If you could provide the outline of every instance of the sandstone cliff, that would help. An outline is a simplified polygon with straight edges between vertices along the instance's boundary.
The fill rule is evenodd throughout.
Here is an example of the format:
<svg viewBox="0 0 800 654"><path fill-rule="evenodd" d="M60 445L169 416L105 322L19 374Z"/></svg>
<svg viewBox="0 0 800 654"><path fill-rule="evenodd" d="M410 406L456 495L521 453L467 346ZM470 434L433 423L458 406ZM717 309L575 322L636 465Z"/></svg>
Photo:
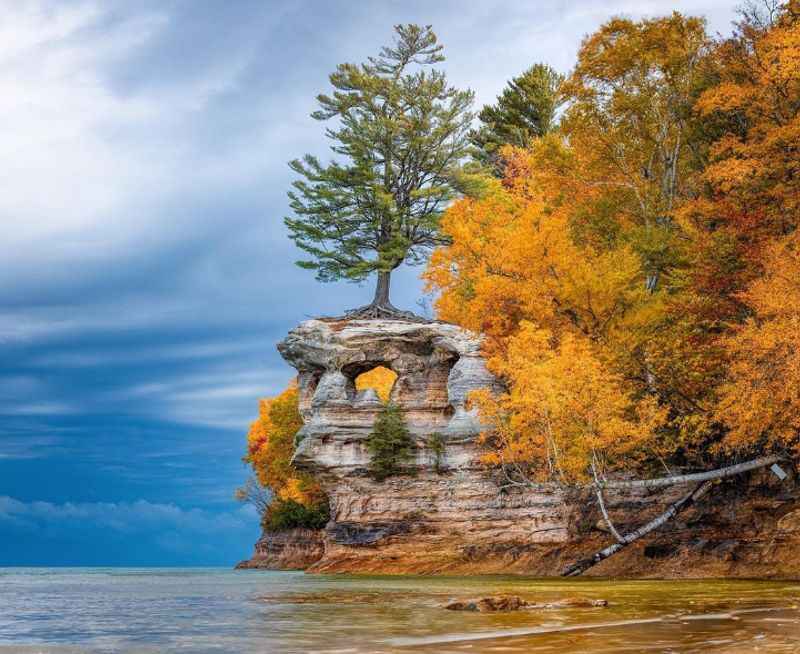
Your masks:
<svg viewBox="0 0 800 654"><path fill-rule="evenodd" d="M303 427L298 434L294 464L315 474L331 499L331 520L324 532L314 535L264 534L252 563L261 567L303 567L316 572L451 573L517 573L555 575L566 565L611 542L598 522L599 514L591 495L566 494L557 488L510 488L497 473L481 465L477 438L480 428L476 411L468 409L467 396L472 389L498 387L481 357L479 338L455 326L441 323L382 320L309 320L296 327L278 347L284 358L297 369ZM781 482L766 472L721 484L677 522L592 569L590 574L644 576L798 576L800 570L800 502L794 476ZM403 408L410 431L418 442L414 474L375 482L367 474L369 456L364 443L381 405L373 390L357 392L353 381L358 375L382 364L399 375L390 397ZM680 486L666 492L628 491L608 496L609 510L620 528L637 526L687 490ZM441 435L446 445L439 461L427 443L434 432Z"/></svg>
<svg viewBox="0 0 800 654"><path fill-rule="evenodd" d="M323 532L319 530L297 528L276 532L265 531L255 545L252 558L239 563L236 567L241 569L254 568L281 570L305 570L321 559L324 552L324 543Z"/></svg>

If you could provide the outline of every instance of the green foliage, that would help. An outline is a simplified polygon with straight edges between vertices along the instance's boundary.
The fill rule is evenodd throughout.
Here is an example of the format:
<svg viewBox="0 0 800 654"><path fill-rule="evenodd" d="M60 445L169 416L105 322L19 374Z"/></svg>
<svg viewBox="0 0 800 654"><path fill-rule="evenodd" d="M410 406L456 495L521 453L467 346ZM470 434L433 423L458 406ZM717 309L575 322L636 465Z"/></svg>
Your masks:
<svg viewBox="0 0 800 654"><path fill-rule="evenodd" d="M290 499L274 498L264 514L262 520L262 526L269 531L278 531L296 528L320 529L325 527L330 518L330 510L326 500L310 507Z"/></svg>
<svg viewBox="0 0 800 654"><path fill-rule="evenodd" d="M332 150L340 159L325 165L312 155L291 161L289 166L300 176L289 195L293 218L284 218L292 240L310 256L297 265L315 270L319 281L362 281L374 272L389 273L403 263L422 263L430 249L445 242L438 231L441 212L454 196L453 178L468 150L467 134L471 120L472 92L449 87L444 72L429 67L444 60L442 48L430 26L397 25L395 46L383 48L379 55L362 64L342 64L329 76L335 92L318 96L319 108L311 116L320 121L336 119L338 124L327 129L327 136L333 141Z"/></svg>
<svg viewBox="0 0 800 654"><path fill-rule="evenodd" d="M477 116L482 124L479 129L470 131L469 139L475 147L474 156L480 163L490 166L499 173L499 151L505 144L526 148L534 137L542 136L552 131L556 126L556 113L561 102L559 98L559 88L563 80L562 76L545 64L535 64L521 75L510 80L494 105L486 105Z"/></svg>
<svg viewBox="0 0 800 654"><path fill-rule="evenodd" d="M442 463L445 450L445 440L441 433L435 432L428 437L427 446L430 449L434 456L434 469L437 474L441 474L443 470Z"/></svg>
<svg viewBox="0 0 800 654"><path fill-rule="evenodd" d="M393 403L389 403L384 407L374 423L373 429L365 442L371 455L371 459L369 468L371 476L377 481L381 481L391 476L408 473L407 464L413 459L416 447L415 443L408 430L400 407Z"/></svg>

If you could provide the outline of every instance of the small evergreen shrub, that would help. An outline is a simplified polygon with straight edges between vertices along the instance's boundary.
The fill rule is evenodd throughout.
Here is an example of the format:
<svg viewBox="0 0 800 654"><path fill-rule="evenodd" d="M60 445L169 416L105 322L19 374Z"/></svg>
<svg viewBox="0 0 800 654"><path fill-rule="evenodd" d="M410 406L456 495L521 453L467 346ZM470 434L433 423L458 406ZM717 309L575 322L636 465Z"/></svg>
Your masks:
<svg viewBox="0 0 800 654"><path fill-rule="evenodd" d="M445 440L441 433L435 432L428 437L427 445L433 454L434 458L434 469L437 474L441 474L443 470L442 464L445 448Z"/></svg>
<svg viewBox="0 0 800 654"><path fill-rule="evenodd" d="M391 476L402 474L408 474L411 470L407 468L407 464L413 460L416 446L408 430L400 407L393 403L389 403L383 407L374 424L373 429L366 441L367 448L371 456L369 470L372 477L377 481L381 481Z"/></svg>
<svg viewBox="0 0 800 654"><path fill-rule="evenodd" d="M270 531L280 531L295 528L323 529L331 517L328 502L321 502L313 506L307 506L293 500L275 498L268 507L262 519L262 526Z"/></svg>

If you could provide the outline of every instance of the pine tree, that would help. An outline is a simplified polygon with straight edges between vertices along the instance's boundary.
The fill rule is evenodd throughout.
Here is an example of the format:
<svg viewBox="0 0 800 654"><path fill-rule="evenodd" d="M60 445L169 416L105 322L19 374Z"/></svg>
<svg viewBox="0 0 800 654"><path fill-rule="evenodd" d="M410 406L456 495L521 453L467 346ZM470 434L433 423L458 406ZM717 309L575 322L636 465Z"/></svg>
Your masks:
<svg viewBox="0 0 800 654"><path fill-rule="evenodd" d="M339 160L324 165L311 154L292 161L289 166L300 176L289 193L290 206L295 216L284 218L292 239L310 258L297 262L300 267L316 270L318 280L325 282L343 279L359 283L375 272L378 277L373 303L349 313L362 317L390 317L399 313L389 302L390 275L401 263L420 264L432 248L446 242L439 232L439 220L444 207L454 196L454 176L468 150L467 135L472 116L469 110L474 94L448 86L445 73L430 66L445 60L431 26L397 25L395 44L362 64L340 64L330 78L334 93L318 95L319 108L311 117L321 121L338 119L337 125L325 131Z"/></svg>
<svg viewBox="0 0 800 654"><path fill-rule="evenodd" d="M491 166L499 175L502 171L499 162L499 150L506 145L527 147L533 138L547 134L556 127L556 114L560 104L559 89L564 77L545 64L536 64L509 82L495 104L484 106L478 115L481 125L478 129L470 132L469 138L475 148L473 155L480 163Z"/></svg>
<svg viewBox="0 0 800 654"><path fill-rule="evenodd" d="M375 422L372 431L365 442L371 455L369 470L372 477L379 482L388 477L408 472L407 464L413 460L416 446L406 426L402 411L399 406L393 403L389 403L382 409Z"/></svg>

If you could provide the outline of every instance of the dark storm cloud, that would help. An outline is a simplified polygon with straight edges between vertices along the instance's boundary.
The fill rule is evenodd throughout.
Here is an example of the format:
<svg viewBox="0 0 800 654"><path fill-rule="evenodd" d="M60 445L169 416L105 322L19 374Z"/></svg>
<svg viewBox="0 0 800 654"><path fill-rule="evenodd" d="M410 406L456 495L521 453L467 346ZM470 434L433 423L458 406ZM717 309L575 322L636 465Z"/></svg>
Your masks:
<svg viewBox="0 0 800 654"><path fill-rule="evenodd" d="M33 2L6 3L0 11L0 101L4 119L4 173L0 182L0 494L0 539L7 545L1 563L52 563L51 552L62 552L60 563L117 563L231 562L248 552L258 525L232 503L231 494L247 473L240 461L247 424L257 412L257 398L280 390L292 374L273 347L292 325L311 314L334 314L367 301L371 289L343 284L322 286L292 264L297 255L282 226L290 177L286 161L307 151L323 156L328 152L321 126L307 116L336 62L364 60L390 38L392 23L413 21L434 24L447 48L447 67L453 83L474 88L479 102L490 101L509 77L540 60L565 70L584 35L613 13L658 13L660 2L590 2L278 2L253 1ZM394 303L411 308L422 293L416 270L402 270L393 286ZM709 15L715 29L724 29L731 16L728 0L711 0L688 9ZM211 528L216 516L230 531Z"/></svg>

